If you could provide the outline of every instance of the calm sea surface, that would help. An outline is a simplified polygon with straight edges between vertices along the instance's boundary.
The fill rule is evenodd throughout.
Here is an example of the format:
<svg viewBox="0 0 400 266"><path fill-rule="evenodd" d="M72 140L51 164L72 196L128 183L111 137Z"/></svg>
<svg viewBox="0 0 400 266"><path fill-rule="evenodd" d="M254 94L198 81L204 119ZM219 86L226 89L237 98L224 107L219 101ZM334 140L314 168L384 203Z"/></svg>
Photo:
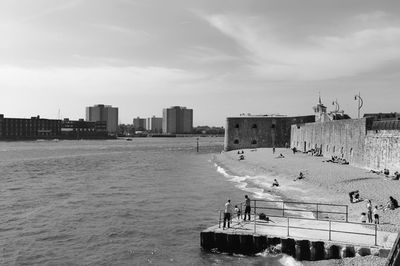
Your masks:
<svg viewBox="0 0 400 266"><path fill-rule="evenodd" d="M203 252L200 247L200 232L218 221L217 209L221 209L229 196L235 202L243 199L244 191L220 172L212 157L223 149L223 138L200 138L200 152L196 153L196 138L136 138L131 141L120 140L102 141L66 141L0 142L0 265L272 265L293 264L288 257L276 256L261 256L247 257Z"/></svg>

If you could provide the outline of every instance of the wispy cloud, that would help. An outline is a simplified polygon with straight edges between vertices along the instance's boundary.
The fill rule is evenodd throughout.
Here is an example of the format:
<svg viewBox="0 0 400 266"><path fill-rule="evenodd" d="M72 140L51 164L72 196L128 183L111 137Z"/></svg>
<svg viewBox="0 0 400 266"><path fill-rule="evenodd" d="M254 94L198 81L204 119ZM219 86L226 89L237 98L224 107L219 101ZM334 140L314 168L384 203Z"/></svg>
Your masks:
<svg viewBox="0 0 400 266"><path fill-rule="evenodd" d="M148 39L152 36L147 32L142 30L136 30L132 28L122 26L113 24L105 24L95 23L91 23L90 26L92 27L106 31L114 32L122 34L133 35L135 35L142 38Z"/></svg>
<svg viewBox="0 0 400 266"><path fill-rule="evenodd" d="M201 46L194 46L196 47L191 47L181 54L181 57L192 62L196 64L208 64L223 63L237 61L241 58L239 58L233 55L228 54L213 48Z"/></svg>
<svg viewBox="0 0 400 266"><path fill-rule="evenodd" d="M249 67L255 73L268 79L277 80L281 79L292 80L313 80L330 79L355 75L377 69L392 60L400 60L400 50L396 48L400 46L400 27L392 27L368 29L363 29L334 36L303 36L295 45L280 38L279 32L273 29L266 21L256 17L245 17L224 14L226 15L213 15L204 17L211 25L222 33L231 38L239 45L247 51L246 57L250 59L252 63Z"/></svg>
<svg viewBox="0 0 400 266"><path fill-rule="evenodd" d="M372 12L359 14L354 16L354 19L363 22L369 22L373 21L373 22L381 20L389 16L388 15L386 12L385 12L381 10L377 10Z"/></svg>
<svg viewBox="0 0 400 266"><path fill-rule="evenodd" d="M1 66L0 71L2 74L0 78L0 87L10 90L18 89L26 92L41 93L63 91L69 94L92 94L93 90L97 93L126 93L138 91L145 92L151 94L159 92L159 88L165 88L172 92L183 84L197 80L203 76L180 69L157 67L149 66L151 67L93 67L81 68L77 67L65 68L33 68L35 69L6 66Z"/></svg>

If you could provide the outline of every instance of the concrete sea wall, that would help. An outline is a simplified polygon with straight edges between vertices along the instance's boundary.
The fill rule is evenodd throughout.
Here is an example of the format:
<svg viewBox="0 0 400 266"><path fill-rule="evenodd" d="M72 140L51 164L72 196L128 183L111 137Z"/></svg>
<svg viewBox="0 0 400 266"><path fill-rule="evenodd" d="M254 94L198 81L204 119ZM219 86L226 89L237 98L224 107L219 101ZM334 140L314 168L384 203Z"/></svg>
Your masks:
<svg viewBox="0 0 400 266"><path fill-rule="evenodd" d="M396 130L371 130L367 132L365 140L365 166L369 168L381 170L385 168L390 169L391 175L396 171L400 171L400 131Z"/></svg>
<svg viewBox="0 0 400 266"><path fill-rule="evenodd" d="M361 119L335 120L336 121L321 122L292 125L291 130L291 147L295 147L301 151L306 151L317 148L321 149L323 156L328 158L335 156L346 159L349 163L356 166L378 170L389 169L392 175L396 171L400 171L400 130L375 130L371 129L374 122L369 118L363 118Z"/></svg>
<svg viewBox="0 0 400 266"><path fill-rule="evenodd" d="M361 119L337 120L333 121L310 123L299 125L293 125L291 128L291 147L295 147L301 151L305 151L316 148L321 149L322 153L325 157L337 156L345 159L355 166L364 166L364 154L365 138L367 130L368 119L363 118Z"/></svg>

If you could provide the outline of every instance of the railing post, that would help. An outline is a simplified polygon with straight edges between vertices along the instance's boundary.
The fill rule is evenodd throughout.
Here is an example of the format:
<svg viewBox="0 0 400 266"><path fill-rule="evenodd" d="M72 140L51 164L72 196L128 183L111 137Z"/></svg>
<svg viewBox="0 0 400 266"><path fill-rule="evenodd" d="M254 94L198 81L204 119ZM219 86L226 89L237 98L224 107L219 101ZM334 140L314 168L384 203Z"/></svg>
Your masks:
<svg viewBox="0 0 400 266"><path fill-rule="evenodd" d="M375 246L377 246L377 224L375 224Z"/></svg>
<svg viewBox="0 0 400 266"><path fill-rule="evenodd" d="M331 241L331 220L329 220L329 241Z"/></svg>
<svg viewBox="0 0 400 266"><path fill-rule="evenodd" d="M242 209L243 203L240 203L240 219L244 218L243 217L243 207Z"/></svg>
<svg viewBox="0 0 400 266"><path fill-rule="evenodd" d="M287 217L287 236L291 235L289 233L289 217Z"/></svg>
<svg viewBox="0 0 400 266"><path fill-rule="evenodd" d="M256 218L257 214L256 209L256 200L254 200L254 234L256 234Z"/></svg>
<svg viewBox="0 0 400 266"><path fill-rule="evenodd" d="M316 210L317 220L319 220L319 204L318 203L316 204L317 212Z"/></svg>
<svg viewBox="0 0 400 266"><path fill-rule="evenodd" d="M221 225L221 211L219 211L219 223L218 224L220 229Z"/></svg>
<svg viewBox="0 0 400 266"><path fill-rule="evenodd" d="M348 222L348 205L346 205L346 222Z"/></svg>
<svg viewBox="0 0 400 266"><path fill-rule="evenodd" d="M282 217L285 217L285 204L283 200L282 205Z"/></svg>

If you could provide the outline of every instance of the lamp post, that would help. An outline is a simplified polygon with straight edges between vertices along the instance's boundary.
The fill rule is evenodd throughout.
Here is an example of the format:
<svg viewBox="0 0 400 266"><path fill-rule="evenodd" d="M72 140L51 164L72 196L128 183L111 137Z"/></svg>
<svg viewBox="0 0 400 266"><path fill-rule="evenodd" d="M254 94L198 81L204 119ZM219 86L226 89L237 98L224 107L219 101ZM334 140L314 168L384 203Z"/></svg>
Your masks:
<svg viewBox="0 0 400 266"><path fill-rule="evenodd" d="M355 95L354 99L357 100L358 100L358 118L360 118L360 109L361 109L363 105L363 101L360 95L360 91L358 95Z"/></svg>

